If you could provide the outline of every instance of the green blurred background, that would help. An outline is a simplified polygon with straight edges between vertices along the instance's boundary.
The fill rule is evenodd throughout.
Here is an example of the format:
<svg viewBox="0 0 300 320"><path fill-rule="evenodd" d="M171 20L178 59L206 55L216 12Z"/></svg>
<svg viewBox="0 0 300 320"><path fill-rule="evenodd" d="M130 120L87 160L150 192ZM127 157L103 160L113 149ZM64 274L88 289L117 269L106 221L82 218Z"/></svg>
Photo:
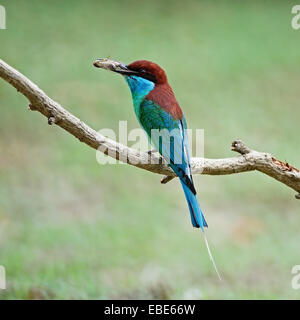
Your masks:
<svg viewBox="0 0 300 320"><path fill-rule="evenodd" d="M138 298L263 299L300 298L300 292L291 288L291 267L300 263L299 203L294 198L295 192L264 175L254 172L228 176L195 176L199 198L210 226L207 233L215 258L224 279L219 281L209 260L200 231L192 228L184 196L178 181L174 180L167 185L159 185L160 176L125 165L98 165L95 152L58 127L48 126L46 118L35 112L26 111L28 102L9 85L0 80L0 264L7 268L7 290L0 291L1 299L75 299ZM299 167L299 85L300 31L291 29L291 1L82 1L1 0L7 11L7 30L0 30L0 57L37 83L47 94L95 129L110 128L118 130L118 120L128 120L129 129L137 127L129 90L120 76L93 68L92 63L95 58L108 56L126 63L139 59L156 61L167 70L169 80L184 111L191 129L205 128L205 157L233 157L230 146L233 139L240 138L251 148L269 152L280 159Z"/></svg>

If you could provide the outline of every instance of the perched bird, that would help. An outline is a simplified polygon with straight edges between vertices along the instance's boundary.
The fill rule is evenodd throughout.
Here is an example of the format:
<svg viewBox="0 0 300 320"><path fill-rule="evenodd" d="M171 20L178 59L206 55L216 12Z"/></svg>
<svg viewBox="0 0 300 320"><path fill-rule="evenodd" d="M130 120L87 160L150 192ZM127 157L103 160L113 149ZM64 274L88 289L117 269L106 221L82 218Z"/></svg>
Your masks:
<svg viewBox="0 0 300 320"><path fill-rule="evenodd" d="M94 66L100 68L107 69L123 75L131 91L135 113L140 124L147 134L151 142L179 178L188 204L191 220L193 227L202 229L205 241L210 258L219 277L220 278L206 239L204 227L207 227L207 223L202 212L197 198L190 167L190 153L187 134L187 123L182 111L168 82L165 71L155 63L144 60L139 60L127 65L107 59L99 59L94 62Z"/></svg>

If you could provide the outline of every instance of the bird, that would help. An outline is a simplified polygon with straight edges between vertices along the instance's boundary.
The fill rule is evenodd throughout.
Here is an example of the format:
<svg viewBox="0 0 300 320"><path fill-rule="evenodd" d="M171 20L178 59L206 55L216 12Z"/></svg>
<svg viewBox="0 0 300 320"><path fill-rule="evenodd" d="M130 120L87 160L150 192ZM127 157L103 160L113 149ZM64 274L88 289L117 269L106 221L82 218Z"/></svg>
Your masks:
<svg viewBox="0 0 300 320"><path fill-rule="evenodd" d="M138 121L140 125L144 130L149 138L150 142L166 161L171 168L179 178L183 189L190 213L191 222L194 228L201 228L210 259L219 278L221 278L210 250L204 228L208 227L199 203L196 192L191 171L191 166L190 151L187 133L187 122L168 80L166 73L159 65L151 61L145 60L138 60L126 65L126 64L108 59L96 59L93 64L96 67L109 70L122 75L125 79L131 91L134 109Z"/></svg>

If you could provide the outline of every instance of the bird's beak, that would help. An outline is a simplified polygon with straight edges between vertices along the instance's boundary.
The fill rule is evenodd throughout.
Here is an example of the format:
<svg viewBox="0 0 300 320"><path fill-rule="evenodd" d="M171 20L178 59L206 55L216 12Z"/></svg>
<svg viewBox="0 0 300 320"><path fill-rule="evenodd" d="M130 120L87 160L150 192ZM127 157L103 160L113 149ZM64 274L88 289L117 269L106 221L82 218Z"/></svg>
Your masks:
<svg viewBox="0 0 300 320"><path fill-rule="evenodd" d="M124 64L120 62L111 60L107 58L103 58L105 59L99 59L95 60L93 64L95 67L104 69L108 70L124 75L128 76L133 75L138 75L138 72L128 69L128 67Z"/></svg>

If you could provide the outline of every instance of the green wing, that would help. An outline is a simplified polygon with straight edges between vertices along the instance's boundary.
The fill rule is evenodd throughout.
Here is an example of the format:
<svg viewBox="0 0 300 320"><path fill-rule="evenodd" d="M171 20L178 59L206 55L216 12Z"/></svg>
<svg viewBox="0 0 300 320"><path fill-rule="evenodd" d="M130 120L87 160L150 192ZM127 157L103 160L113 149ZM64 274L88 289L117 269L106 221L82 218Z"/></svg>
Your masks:
<svg viewBox="0 0 300 320"><path fill-rule="evenodd" d="M144 100L140 106L139 115L139 119L140 123L147 134L152 144L159 152L178 176L194 191L193 181L191 176L190 163L189 148L186 130L186 122L183 116L182 120L172 118L172 115L150 100Z"/></svg>

